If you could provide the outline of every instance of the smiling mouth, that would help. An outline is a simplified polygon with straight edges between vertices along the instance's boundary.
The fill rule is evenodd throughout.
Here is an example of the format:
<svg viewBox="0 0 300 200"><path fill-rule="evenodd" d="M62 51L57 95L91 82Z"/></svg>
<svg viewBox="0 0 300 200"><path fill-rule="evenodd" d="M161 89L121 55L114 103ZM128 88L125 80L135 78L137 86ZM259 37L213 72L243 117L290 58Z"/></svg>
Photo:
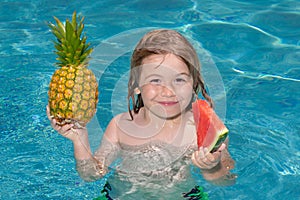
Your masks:
<svg viewBox="0 0 300 200"><path fill-rule="evenodd" d="M178 104L178 101L162 101L158 102L158 103L164 106L172 106Z"/></svg>

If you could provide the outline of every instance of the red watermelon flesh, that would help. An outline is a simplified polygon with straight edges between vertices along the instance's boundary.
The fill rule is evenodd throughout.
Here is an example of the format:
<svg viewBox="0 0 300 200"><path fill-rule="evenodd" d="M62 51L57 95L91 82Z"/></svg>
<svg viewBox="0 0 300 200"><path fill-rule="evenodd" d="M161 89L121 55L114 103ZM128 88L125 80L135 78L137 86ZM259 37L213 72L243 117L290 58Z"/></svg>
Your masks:
<svg viewBox="0 0 300 200"><path fill-rule="evenodd" d="M192 105L192 107L194 118L197 134L197 141L198 147L202 146L208 148L209 151L212 152L216 151L221 145L225 140L227 136L229 131L214 111L210 106L205 100L196 100Z"/></svg>

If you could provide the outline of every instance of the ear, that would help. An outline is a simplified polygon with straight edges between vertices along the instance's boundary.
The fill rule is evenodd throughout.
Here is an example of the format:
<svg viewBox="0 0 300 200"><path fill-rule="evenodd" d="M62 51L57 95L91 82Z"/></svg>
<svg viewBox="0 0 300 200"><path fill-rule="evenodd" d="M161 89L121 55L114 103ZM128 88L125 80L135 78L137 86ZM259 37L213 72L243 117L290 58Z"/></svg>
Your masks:
<svg viewBox="0 0 300 200"><path fill-rule="evenodd" d="M134 89L135 94L137 94L137 95L141 93L140 89L138 87Z"/></svg>

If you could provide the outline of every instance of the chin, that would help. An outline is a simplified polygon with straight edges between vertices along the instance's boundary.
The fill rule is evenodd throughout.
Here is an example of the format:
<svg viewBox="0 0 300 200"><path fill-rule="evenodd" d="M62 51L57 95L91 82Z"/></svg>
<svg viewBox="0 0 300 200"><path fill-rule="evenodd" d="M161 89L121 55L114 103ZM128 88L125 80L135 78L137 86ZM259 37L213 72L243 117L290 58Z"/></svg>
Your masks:
<svg viewBox="0 0 300 200"><path fill-rule="evenodd" d="M181 115L180 111L179 113L168 113L170 114L166 113L158 114L157 116L160 118L168 120L171 120L177 118Z"/></svg>

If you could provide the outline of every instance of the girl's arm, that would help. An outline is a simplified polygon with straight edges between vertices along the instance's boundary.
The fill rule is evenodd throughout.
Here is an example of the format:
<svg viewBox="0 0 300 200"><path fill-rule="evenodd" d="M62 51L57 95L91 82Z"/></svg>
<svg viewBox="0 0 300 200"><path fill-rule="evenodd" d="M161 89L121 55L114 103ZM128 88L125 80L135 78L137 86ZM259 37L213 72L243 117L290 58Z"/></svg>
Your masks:
<svg viewBox="0 0 300 200"><path fill-rule="evenodd" d="M47 115L54 130L55 130L64 137L72 141L73 143L74 151L74 155L75 159L82 160L89 159L92 157L89 143L88 138L88 133L86 127L79 127L81 128L76 127L73 123L63 125L63 126L57 124L56 120L51 118L50 115L49 106L47 106Z"/></svg>
<svg viewBox="0 0 300 200"><path fill-rule="evenodd" d="M112 151L117 152L115 145L112 145L112 143L105 139L107 134L111 139L114 134L114 128L113 130L114 125L113 120L107 128L107 130L104 135L102 142L99 148L96 152L94 157L91 151L89 142L88 137L88 132L86 127L79 128L72 124L67 124L63 126L58 125L55 119L50 118L49 106L47 106L47 115L51 123L51 126L63 136L73 142L74 153L74 157L76 161L76 168L81 178L87 181L93 181L98 179L102 177L106 173L105 166L106 156L113 157L108 152Z"/></svg>
<svg viewBox="0 0 300 200"><path fill-rule="evenodd" d="M80 158L84 158L79 151L76 157L77 164L76 168L78 172L83 179L87 181L93 181L98 179L102 177L108 172L108 168L111 163L115 160L118 154L119 150L119 148L117 136L117 127L115 122L115 118L113 119L112 119L107 127L105 132L102 138L101 143L96 151L94 155L86 159L77 159ZM83 143L88 145L88 138L85 138ZM79 149L81 148L79 143L78 145Z"/></svg>

